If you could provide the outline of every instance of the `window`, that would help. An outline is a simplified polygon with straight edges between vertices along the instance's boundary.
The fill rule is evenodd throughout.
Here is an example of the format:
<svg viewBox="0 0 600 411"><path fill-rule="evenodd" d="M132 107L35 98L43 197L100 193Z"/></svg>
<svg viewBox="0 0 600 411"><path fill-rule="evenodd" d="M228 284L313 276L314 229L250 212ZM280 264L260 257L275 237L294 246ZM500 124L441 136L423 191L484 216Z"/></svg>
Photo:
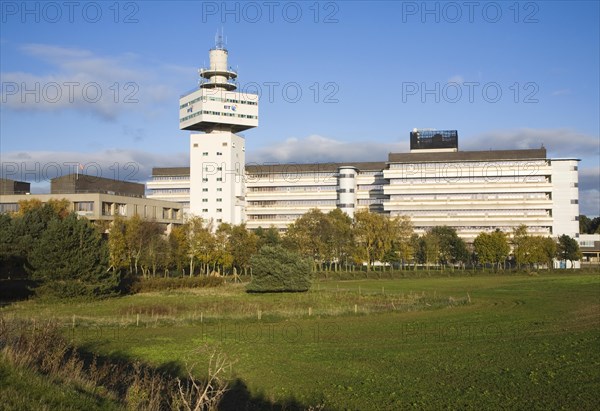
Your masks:
<svg viewBox="0 0 600 411"><path fill-rule="evenodd" d="M202 156L208 156L209 153L208 152L204 152L203 151Z"/></svg>
<svg viewBox="0 0 600 411"><path fill-rule="evenodd" d="M208 182L208 178L203 178L202 181L204 182Z"/></svg>
<svg viewBox="0 0 600 411"><path fill-rule="evenodd" d="M222 154L222 152L217 152L216 154L217 156L221 156Z"/></svg>
<svg viewBox="0 0 600 411"><path fill-rule="evenodd" d="M89 212L94 210L94 203L95 202L92 201L88 202L76 202L74 203L76 212Z"/></svg>
<svg viewBox="0 0 600 411"><path fill-rule="evenodd" d="M219 182L223 181L221 177L219 177L215 180Z"/></svg>
<svg viewBox="0 0 600 411"><path fill-rule="evenodd" d="M208 209L202 209L202 212L208 212Z"/></svg>
<svg viewBox="0 0 600 411"><path fill-rule="evenodd" d="M571 204L578 204L578 200L576 199L572 199L571 202Z"/></svg>
<svg viewBox="0 0 600 411"><path fill-rule="evenodd" d="M208 202L208 199L207 198L203 198L202 201L203 202Z"/></svg>
<svg viewBox="0 0 600 411"><path fill-rule="evenodd" d="M3 204L0 204L0 213L4 213L17 212L19 209L19 204L17 203L7 203Z"/></svg>
<svg viewBox="0 0 600 411"><path fill-rule="evenodd" d="M228 143L227 142L223 142L222 145L223 147L227 147L228 145Z"/></svg>
<svg viewBox="0 0 600 411"><path fill-rule="evenodd" d="M218 171L222 171L222 167L217 167L216 171L217 170Z"/></svg>
<svg viewBox="0 0 600 411"><path fill-rule="evenodd" d="M217 198L216 201L218 202L222 202L222 198Z"/></svg>
<svg viewBox="0 0 600 411"><path fill-rule="evenodd" d="M198 146L197 142L196 144L195 142L193 145L194 148L197 148Z"/></svg>
<svg viewBox="0 0 600 411"><path fill-rule="evenodd" d="M216 222L221 223L222 221L222 219L216 219Z"/></svg>
<svg viewBox="0 0 600 411"><path fill-rule="evenodd" d="M222 209L221 208L217 208L216 211L218 212L222 212Z"/></svg>
<svg viewBox="0 0 600 411"><path fill-rule="evenodd" d="M208 188L203 188L202 191L204 192L208 192Z"/></svg>
<svg viewBox="0 0 600 411"><path fill-rule="evenodd" d="M122 216L127 216L127 206L126 204L118 203L120 204L116 204L115 211L116 209L116 214Z"/></svg>
<svg viewBox="0 0 600 411"><path fill-rule="evenodd" d="M217 188L217 192L222 192L222 188L218 187L220 188Z"/></svg>

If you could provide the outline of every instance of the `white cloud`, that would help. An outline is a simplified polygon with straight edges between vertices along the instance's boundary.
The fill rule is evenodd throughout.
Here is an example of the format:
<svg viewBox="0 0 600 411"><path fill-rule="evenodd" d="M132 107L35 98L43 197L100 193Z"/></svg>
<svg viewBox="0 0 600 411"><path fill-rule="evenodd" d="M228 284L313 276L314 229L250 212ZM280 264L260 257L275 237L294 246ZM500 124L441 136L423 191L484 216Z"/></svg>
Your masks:
<svg viewBox="0 0 600 411"><path fill-rule="evenodd" d="M456 74L448 79L448 83L456 83L460 84L464 83L464 77L460 75Z"/></svg>
<svg viewBox="0 0 600 411"><path fill-rule="evenodd" d="M261 148L248 154L248 161L260 163L264 162L299 163L338 162L347 161L387 161L388 153L408 150L408 142L396 143L379 143L370 141L354 142L344 142L317 135L312 135L304 138L290 138L280 143Z"/></svg>
<svg viewBox="0 0 600 411"><path fill-rule="evenodd" d="M576 157L583 158L594 154L598 157L600 150L600 137L583 133L570 129L543 129L523 128L512 130L496 130L483 133L464 139L459 139L459 146L461 150L513 149L522 149L539 148L543 145L547 149L548 153L551 157Z"/></svg>
<svg viewBox="0 0 600 411"><path fill-rule="evenodd" d="M131 181L144 182L148 180L151 175L153 167L176 167L189 165L189 153L180 153L167 155L160 153L152 153L144 151L134 150L111 149L95 152L55 152L51 151L21 152L3 152L1 159L1 177L41 184L46 184L54 177L76 172L76 168L80 163L84 168L83 172L89 175Z"/></svg>
<svg viewBox="0 0 600 411"><path fill-rule="evenodd" d="M133 110L147 111L153 104L176 100L178 92L162 82L169 77L160 75L160 71L169 71L178 70L176 66L164 66L141 61L140 57L131 53L127 53L111 56L100 56L89 50L42 44L26 44L20 48L21 52L50 66L47 72L40 74L20 71L2 72L2 103L5 108L15 110L55 111L64 110L75 110L87 112L108 120L113 120L121 113Z"/></svg>

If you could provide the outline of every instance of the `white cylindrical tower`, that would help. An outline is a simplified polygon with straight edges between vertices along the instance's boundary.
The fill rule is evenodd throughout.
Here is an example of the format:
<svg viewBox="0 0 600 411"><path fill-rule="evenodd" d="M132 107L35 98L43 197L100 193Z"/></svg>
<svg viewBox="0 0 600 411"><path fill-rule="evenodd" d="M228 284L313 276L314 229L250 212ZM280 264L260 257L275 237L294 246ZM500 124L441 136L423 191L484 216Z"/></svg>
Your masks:
<svg viewBox="0 0 600 411"><path fill-rule="evenodd" d="M356 202L356 181L357 169L352 166L342 166L338 168L337 201L337 206L349 216L353 218Z"/></svg>
<svg viewBox="0 0 600 411"><path fill-rule="evenodd" d="M199 75L207 81L201 81L200 88L211 89L223 89L231 92L237 88L236 84L229 81L237 78L237 73L228 67L228 52L223 45L222 35L217 35L215 48L211 49L209 52L210 63L208 68L203 68L199 70Z"/></svg>

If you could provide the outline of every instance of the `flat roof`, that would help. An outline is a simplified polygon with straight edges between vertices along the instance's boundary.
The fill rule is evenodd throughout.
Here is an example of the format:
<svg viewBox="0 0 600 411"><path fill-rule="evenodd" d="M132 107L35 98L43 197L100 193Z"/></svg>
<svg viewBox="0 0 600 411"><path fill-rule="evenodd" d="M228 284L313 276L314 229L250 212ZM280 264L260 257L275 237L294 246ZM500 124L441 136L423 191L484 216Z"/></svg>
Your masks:
<svg viewBox="0 0 600 411"><path fill-rule="evenodd" d="M386 162L355 162L333 163L293 163L281 164L265 163L261 164L257 163L250 163L245 166L246 173L273 173L316 172L327 172L336 171L341 167L354 167L362 171L383 170L386 166ZM165 168L152 168L152 176L190 176L190 167L167 167Z"/></svg>
<svg viewBox="0 0 600 411"><path fill-rule="evenodd" d="M493 160L539 159L546 159L546 148L538 149L506 150L470 151L442 152L430 152L420 153L416 152L406 153L389 153L388 160L389 163L405 163L445 161L470 161Z"/></svg>

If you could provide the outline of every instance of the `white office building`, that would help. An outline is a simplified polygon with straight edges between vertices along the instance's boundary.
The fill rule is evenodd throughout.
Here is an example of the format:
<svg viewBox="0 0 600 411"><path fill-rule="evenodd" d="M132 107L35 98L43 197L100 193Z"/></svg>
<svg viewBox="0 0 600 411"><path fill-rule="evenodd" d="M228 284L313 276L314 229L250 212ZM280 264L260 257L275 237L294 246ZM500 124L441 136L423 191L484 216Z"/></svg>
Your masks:
<svg viewBox="0 0 600 411"><path fill-rule="evenodd" d="M366 209L391 216L409 216L419 234L434 226L445 225L455 227L461 237L470 242L481 232L499 229L508 232L522 224L526 225L530 233L555 236L565 234L578 237L578 159L547 159L545 148L519 150L459 151L457 130L414 129L410 134L410 153L390 153L387 161L310 164L245 164L245 139L235 133L258 126L258 96L235 92L237 73L227 66L228 51L223 47L221 38L217 38L216 47L210 50L210 68L198 70L201 78L199 89L180 97L180 129L193 131L190 137L190 167L154 168L152 179L147 186L151 198L180 202L186 212L218 223L225 222L235 224L245 222L250 229L274 226L282 230L313 207L326 212L339 208L351 217L357 209Z"/></svg>

